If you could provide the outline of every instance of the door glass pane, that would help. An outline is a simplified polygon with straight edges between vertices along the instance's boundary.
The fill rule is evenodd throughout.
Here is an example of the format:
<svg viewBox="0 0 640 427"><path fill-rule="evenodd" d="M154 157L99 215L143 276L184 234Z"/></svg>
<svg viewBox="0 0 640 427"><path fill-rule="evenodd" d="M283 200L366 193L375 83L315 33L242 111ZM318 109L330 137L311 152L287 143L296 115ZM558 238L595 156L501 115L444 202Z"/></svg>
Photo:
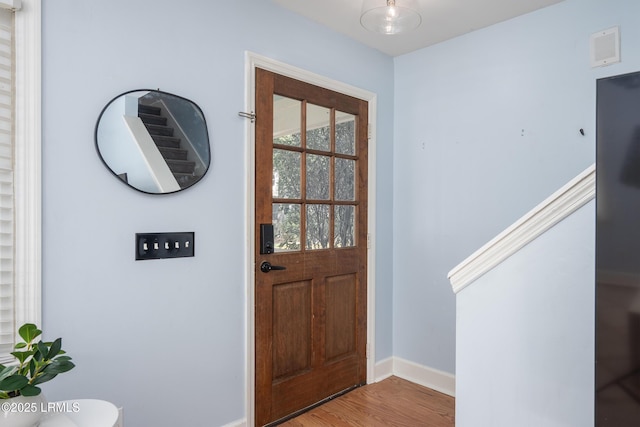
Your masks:
<svg viewBox="0 0 640 427"><path fill-rule="evenodd" d="M330 193L330 157L326 156L311 154L306 154L306 198L309 200L328 200Z"/></svg>
<svg viewBox="0 0 640 427"><path fill-rule="evenodd" d="M279 144L299 147L301 144L300 138L301 132L301 121L302 101L296 100L278 95L274 95L273 100L273 138L274 144Z"/></svg>
<svg viewBox="0 0 640 427"><path fill-rule="evenodd" d="M306 214L306 249L310 250L319 249L325 249L329 247L329 223L330 205L323 205L312 204L307 205Z"/></svg>
<svg viewBox="0 0 640 427"><path fill-rule="evenodd" d="M307 104L307 114L306 145L308 149L327 151L330 151L330 109L311 104Z"/></svg>
<svg viewBox="0 0 640 427"><path fill-rule="evenodd" d="M355 201L355 167L356 163L354 160L337 158L335 160L335 199L341 201Z"/></svg>
<svg viewBox="0 0 640 427"><path fill-rule="evenodd" d="M355 120L356 116L350 114L337 111L336 114L336 146L335 151L340 154L355 155Z"/></svg>
<svg viewBox="0 0 640 427"><path fill-rule="evenodd" d="M277 203L272 206L272 210L274 234L274 248L275 252L295 251L300 250L301 224L301 220L300 216L301 212L300 205L296 204L279 204Z"/></svg>
<svg viewBox="0 0 640 427"><path fill-rule="evenodd" d="M301 153L279 149L273 149L273 174L272 189L274 198L297 199L301 199Z"/></svg>
<svg viewBox="0 0 640 427"><path fill-rule="evenodd" d="M350 247L355 246L355 206L335 206L334 238L334 247L338 248L343 247Z"/></svg>

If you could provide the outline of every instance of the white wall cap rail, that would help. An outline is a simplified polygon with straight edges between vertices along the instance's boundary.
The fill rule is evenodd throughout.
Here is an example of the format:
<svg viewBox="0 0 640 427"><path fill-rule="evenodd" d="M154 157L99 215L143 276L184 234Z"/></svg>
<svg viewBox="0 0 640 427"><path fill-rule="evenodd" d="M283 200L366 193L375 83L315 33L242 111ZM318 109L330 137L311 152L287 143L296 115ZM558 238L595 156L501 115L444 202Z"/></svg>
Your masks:
<svg viewBox="0 0 640 427"><path fill-rule="evenodd" d="M454 292L458 293L477 279L546 231L584 205L595 197L595 163L588 168L513 224L450 271L448 276Z"/></svg>

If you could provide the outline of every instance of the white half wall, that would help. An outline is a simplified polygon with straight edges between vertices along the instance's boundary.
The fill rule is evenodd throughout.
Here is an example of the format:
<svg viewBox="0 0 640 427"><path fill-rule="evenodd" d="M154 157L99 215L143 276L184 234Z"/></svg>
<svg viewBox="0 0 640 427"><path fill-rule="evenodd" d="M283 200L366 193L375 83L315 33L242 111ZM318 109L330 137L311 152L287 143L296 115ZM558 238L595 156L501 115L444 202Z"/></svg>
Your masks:
<svg viewBox="0 0 640 427"><path fill-rule="evenodd" d="M594 376L595 274L595 201L592 200L457 294L456 385L456 426L461 427L540 427L571 426L580 427L593 425Z"/></svg>

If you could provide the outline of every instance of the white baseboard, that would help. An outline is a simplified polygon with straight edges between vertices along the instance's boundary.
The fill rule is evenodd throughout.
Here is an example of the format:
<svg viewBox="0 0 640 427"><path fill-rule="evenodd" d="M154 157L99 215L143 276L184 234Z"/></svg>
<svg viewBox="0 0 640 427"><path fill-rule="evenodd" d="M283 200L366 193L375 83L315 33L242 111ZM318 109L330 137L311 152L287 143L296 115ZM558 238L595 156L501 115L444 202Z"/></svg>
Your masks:
<svg viewBox="0 0 640 427"><path fill-rule="evenodd" d="M393 370L393 364L394 358L390 357L376 363L374 368L375 376L375 382L381 381L393 375L394 375Z"/></svg>
<svg viewBox="0 0 640 427"><path fill-rule="evenodd" d="M378 362L375 367L376 382L380 381L388 377L393 375L432 389L450 396L455 396L455 375L412 362L396 357L391 357Z"/></svg>
<svg viewBox="0 0 640 427"><path fill-rule="evenodd" d="M234 421L223 426L221 427L247 427L247 420L245 419L240 420Z"/></svg>

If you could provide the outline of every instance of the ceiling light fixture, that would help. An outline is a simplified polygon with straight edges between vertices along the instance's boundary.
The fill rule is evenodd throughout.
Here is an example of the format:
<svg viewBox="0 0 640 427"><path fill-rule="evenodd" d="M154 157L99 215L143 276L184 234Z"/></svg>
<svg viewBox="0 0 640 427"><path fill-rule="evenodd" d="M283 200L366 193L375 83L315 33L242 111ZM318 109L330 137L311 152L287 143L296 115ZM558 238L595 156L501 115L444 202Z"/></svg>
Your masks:
<svg viewBox="0 0 640 427"><path fill-rule="evenodd" d="M418 12L417 6L415 0L386 0L386 6L375 5L375 3L380 3L381 0L365 0L363 4L362 12L360 21L362 26L368 30L387 35L391 35L412 30L418 27L422 20L421 16Z"/></svg>

